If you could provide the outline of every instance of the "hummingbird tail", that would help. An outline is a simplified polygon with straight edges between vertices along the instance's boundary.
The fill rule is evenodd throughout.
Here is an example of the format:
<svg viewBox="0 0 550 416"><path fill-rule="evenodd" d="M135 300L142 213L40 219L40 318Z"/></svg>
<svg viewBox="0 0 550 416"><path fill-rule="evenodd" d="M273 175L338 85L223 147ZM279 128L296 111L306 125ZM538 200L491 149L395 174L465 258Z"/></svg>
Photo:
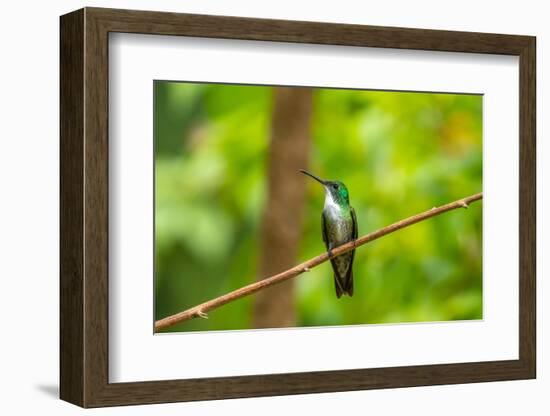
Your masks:
<svg viewBox="0 0 550 416"><path fill-rule="evenodd" d="M353 283L353 275L351 270L348 275L346 280L342 282L336 275L334 275L335 289L337 298L340 298L341 296L346 294L352 298L354 290Z"/></svg>
<svg viewBox="0 0 550 416"><path fill-rule="evenodd" d="M335 285L336 295L338 299L342 296L343 293L345 293L340 284L336 276L334 278Z"/></svg>
<svg viewBox="0 0 550 416"><path fill-rule="evenodd" d="M337 298L339 298L346 293L350 298L353 294L353 272L352 268L353 264L354 250L350 254L346 254L330 259L333 270L336 294Z"/></svg>
<svg viewBox="0 0 550 416"><path fill-rule="evenodd" d="M351 297L353 296L354 291L353 278L353 274L351 270L350 271L347 280L345 289L347 294Z"/></svg>

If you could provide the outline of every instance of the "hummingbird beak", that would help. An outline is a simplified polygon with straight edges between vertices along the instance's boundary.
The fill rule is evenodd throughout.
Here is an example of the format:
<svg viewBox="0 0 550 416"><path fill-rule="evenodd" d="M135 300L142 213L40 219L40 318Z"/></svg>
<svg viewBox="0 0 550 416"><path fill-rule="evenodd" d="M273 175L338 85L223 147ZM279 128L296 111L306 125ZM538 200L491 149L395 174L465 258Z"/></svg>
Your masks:
<svg viewBox="0 0 550 416"><path fill-rule="evenodd" d="M304 170L300 169L300 172L304 174L309 176L314 179L320 183L324 186L325 186L326 182L318 177Z"/></svg>

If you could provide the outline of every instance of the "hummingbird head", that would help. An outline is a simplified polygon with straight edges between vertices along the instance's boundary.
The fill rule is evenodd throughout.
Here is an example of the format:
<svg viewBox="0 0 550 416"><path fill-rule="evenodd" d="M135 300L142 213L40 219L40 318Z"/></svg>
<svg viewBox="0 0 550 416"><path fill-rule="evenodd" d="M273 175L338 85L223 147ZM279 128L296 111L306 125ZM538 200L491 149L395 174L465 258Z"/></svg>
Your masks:
<svg viewBox="0 0 550 416"><path fill-rule="evenodd" d="M304 170L299 171L309 176L314 179L321 184L322 184L325 190L326 199L326 203L336 204L340 206L345 205L349 205L349 193L347 188L343 182L338 181L334 181L324 180Z"/></svg>

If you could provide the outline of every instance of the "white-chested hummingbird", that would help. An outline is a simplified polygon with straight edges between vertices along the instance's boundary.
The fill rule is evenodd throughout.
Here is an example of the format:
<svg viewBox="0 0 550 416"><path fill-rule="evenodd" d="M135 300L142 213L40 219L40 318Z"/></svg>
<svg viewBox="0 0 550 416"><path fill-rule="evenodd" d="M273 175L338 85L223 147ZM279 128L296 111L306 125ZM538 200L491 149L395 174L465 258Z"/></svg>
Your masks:
<svg viewBox="0 0 550 416"><path fill-rule="evenodd" d="M354 209L350 206L348 189L343 182L324 180L304 170L299 171L314 179L324 187L325 193L325 200L321 218L322 235L332 266L334 273L335 286L337 298L341 298L342 294L353 295L353 263L355 250L334 257L331 250L336 247L356 239L358 235L358 229L356 215Z"/></svg>

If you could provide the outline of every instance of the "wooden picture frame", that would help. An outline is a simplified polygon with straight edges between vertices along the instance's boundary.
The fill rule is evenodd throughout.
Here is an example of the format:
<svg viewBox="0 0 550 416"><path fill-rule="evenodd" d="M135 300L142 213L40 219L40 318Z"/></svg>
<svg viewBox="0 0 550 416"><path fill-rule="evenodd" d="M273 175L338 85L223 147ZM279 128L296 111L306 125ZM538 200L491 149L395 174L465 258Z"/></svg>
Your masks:
<svg viewBox="0 0 550 416"><path fill-rule="evenodd" d="M62 399L83 407L91 407L342 391L536 378L535 277L536 226L535 137L535 58L535 37L525 36L414 29L215 16L91 8L86 8L62 16L60 20L61 110L60 131L61 135L60 174L61 199L60 286L60 395ZM520 71L519 111L520 129L519 156L520 160L519 211L519 360L514 360L297 373L122 383L108 383L108 225L109 221L108 206L108 36L110 32L321 44L508 55L518 56Z"/></svg>

